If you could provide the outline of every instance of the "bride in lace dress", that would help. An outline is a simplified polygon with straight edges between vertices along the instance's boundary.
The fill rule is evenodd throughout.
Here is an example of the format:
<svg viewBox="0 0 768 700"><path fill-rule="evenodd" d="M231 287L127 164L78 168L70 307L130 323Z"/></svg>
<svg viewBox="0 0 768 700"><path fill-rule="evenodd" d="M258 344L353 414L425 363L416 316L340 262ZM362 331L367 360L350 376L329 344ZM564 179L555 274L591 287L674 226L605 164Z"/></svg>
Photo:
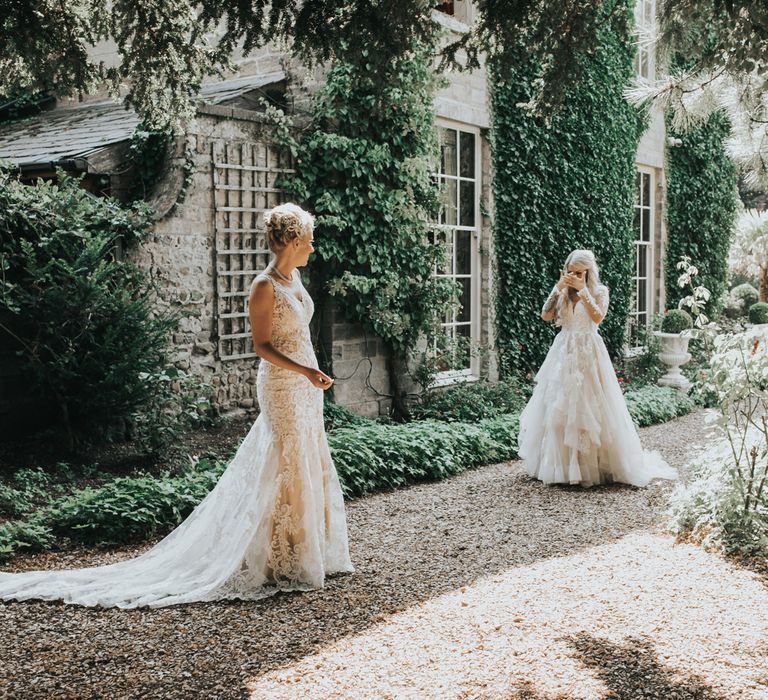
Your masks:
<svg viewBox="0 0 768 700"><path fill-rule="evenodd" d="M608 311L609 295L608 288L600 284L598 268L593 253L587 250L576 250L569 255L559 280L544 304L541 317L546 321L555 320L561 327L536 377L536 387L520 418L519 453L528 474L546 483L580 484L584 486L614 482L643 486L655 478L676 479L678 474L657 453L644 451L625 402L604 342L598 332L598 326Z"/></svg>
<svg viewBox="0 0 768 700"><path fill-rule="evenodd" d="M49 599L89 606L150 607L234 598L256 599L281 591L321 588L328 573L353 571L348 550L346 519L340 484L330 454L323 425L323 391L331 386L333 380L318 369L308 326L314 307L295 267L305 265L313 248L313 217L295 205L284 204L266 214L268 243L276 257L252 285L249 308L255 350L261 358L256 386L261 413L213 490L175 530L140 557L109 565L80 569L0 574L0 599Z"/></svg>

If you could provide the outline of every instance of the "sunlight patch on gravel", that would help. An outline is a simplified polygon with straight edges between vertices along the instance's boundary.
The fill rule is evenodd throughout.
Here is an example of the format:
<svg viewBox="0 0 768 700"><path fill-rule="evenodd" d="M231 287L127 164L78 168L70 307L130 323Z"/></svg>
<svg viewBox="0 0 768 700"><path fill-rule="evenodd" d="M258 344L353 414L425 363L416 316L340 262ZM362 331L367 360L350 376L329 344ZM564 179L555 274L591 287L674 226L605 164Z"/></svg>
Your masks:
<svg viewBox="0 0 768 700"><path fill-rule="evenodd" d="M390 617L364 633L338 641L317 654L247 682L251 700L286 698L503 698L596 700L607 696L641 698L768 699L768 591L755 575L693 545L675 544L670 537L647 533L631 534L614 543L499 573Z"/></svg>

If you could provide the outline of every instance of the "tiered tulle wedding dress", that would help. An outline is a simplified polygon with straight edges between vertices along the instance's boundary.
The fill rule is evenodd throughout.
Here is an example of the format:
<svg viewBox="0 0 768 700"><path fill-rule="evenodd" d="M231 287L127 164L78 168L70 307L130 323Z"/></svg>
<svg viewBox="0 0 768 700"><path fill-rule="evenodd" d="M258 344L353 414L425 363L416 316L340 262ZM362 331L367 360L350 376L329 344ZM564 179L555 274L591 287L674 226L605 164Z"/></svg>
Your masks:
<svg viewBox="0 0 768 700"><path fill-rule="evenodd" d="M323 425L323 393L304 376L262 361L258 370L257 391L261 413L214 489L174 531L140 557L105 566L59 571L37 571L16 574L0 573L0 599L49 599L90 606L149 607L233 598L258 599L280 590L303 590L322 587L327 573L354 571L348 553L346 518L339 482L330 454ZM268 274L275 290L272 342L275 348L303 365L318 367L308 329L315 305L302 285L300 299Z"/></svg>
<svg viewBox="0 0 768 700"><path fill-rule="evenodd" d="M585 293L575 304L566 298L560 316L561 330L555 339L536 377L536 387L520 418L519 453L528 474L546 483L580 484L584 486L614 482L643 486L656 478L675 479L678 473L656 452L644 451L627 407L606 347L584 304L593 303L604 317L609 301L608 289L602 285L597 288L595 299Z"/></svg>

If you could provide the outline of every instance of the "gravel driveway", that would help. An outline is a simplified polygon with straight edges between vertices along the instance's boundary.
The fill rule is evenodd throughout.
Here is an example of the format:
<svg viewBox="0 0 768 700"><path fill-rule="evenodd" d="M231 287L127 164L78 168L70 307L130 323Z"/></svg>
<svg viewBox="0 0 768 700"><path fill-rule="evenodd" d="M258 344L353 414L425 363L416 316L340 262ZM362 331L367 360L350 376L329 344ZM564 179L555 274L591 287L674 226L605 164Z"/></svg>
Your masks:
<svg viewBox="0 0 768 700"><path fill-rule="evenodd" d="M768 697L768 580L688 544L676 544L660 527L668 484L660 481L645 489L617 486L594 488L546 487L530 479L514 463L483 467L444 481L362 499L347 504L355 574L333 578L323 591L279 596L254 603L207 603L156 610L94 610L53 603L0 603L0 697L19 698L420 698L502 698L534 700L604 699L722 700ZM640 431L645 447L659 449L671 463L682 468L688 451L707 440L701 412ZM106 553L88 550L16 558L6 569L52 568L108 562L140 552L140 547Z"/></svg>

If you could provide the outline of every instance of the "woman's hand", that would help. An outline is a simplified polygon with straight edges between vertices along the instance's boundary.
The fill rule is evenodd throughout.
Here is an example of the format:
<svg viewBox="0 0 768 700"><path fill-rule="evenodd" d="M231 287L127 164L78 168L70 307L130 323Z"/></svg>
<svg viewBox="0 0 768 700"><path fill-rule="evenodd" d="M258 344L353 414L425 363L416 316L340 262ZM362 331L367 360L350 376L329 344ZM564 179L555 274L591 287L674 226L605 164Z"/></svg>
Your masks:
<svg viewBox="0 0 768 700"><path fill-rule="evenodd" d="M568 273L566 277L566 285L576 290L576 291L580 291L585 288L586 282L584 274L579 275L578 273Z"/></svg>
<svg viewBox="0 0 768 700"><path fill-rule="evenodd" d="M567 282L567 278L564 272L561 269L559 281L557 282L556 287L559 291L563 291L568 285Z"/></svg>
<svg viewBox="0 0 768 700"><path fill-rule="evenodd" d="M307 368L305 375L314 386L320 389L325 390L329 389L332 385L334 380L319 369Z"/></svg>

